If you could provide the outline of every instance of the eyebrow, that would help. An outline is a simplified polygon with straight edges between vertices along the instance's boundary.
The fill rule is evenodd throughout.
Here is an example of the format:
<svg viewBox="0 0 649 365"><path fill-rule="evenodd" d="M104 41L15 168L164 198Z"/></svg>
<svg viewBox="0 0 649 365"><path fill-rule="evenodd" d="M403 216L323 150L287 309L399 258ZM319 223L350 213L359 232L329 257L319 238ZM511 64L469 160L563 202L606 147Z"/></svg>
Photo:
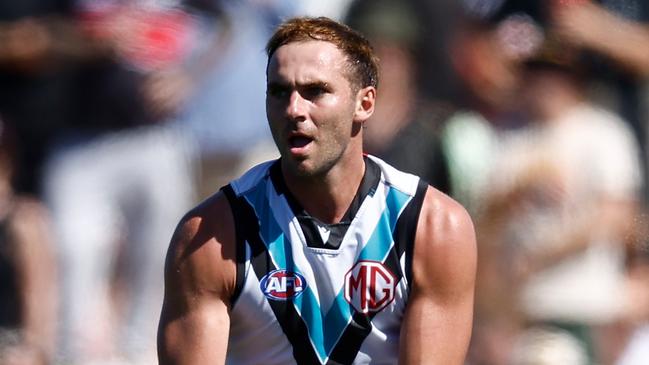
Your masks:
<svg viewBox="0 0 649 365"><path fill-rule="evenodd" d="M286 83L284 83L276 81L269 81L271 82L267 82L267 88L284 88L290 86Z"/></svg>
<svg viewBox="0 0 649 365"><path fill-rule="evenodd" d="M304 84L302 84L297 86L310 88L314 87L317 87L327 89L329 88L329 83L322 81L315 81L311 82L308 82Z"/></svg>
<svg viewBox="0 0 649 365"><path fill-rule="evenodd" d="M328 89L330 84L328 82L320 81L313 81L311 82L299 83L295 86L298 88L306 88L317 87L324 88ZM267 87L268 89L272 88L276 89L277 88L287 88L291 87L288 83L284 83L279 81L271 81L267 83Z"/></svg>

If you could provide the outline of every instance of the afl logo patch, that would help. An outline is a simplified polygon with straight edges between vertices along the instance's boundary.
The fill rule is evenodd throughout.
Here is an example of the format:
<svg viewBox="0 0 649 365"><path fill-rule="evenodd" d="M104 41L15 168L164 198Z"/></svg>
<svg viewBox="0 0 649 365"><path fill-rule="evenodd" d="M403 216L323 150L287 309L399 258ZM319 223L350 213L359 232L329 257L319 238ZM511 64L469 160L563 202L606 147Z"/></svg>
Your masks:
<svg viewBox="0 0 649 365"><path fill-rule="evenodd" d="M366 314L370 312L378 312L387 306L394 298L396 289L397 279L391 271L380 262L363 260L358 262L345 276L345 283L344 294L345 298L358 312Z"/></svg>
<svg viewBox="0 0 649 365"><path fill-rule="evenodd" d="M275 270L264 276L260 282L260 289L267 298L274 300L286 300L298 297L306 289L307 285L306 281L302 275L298 273L285 270Z"/></svg>

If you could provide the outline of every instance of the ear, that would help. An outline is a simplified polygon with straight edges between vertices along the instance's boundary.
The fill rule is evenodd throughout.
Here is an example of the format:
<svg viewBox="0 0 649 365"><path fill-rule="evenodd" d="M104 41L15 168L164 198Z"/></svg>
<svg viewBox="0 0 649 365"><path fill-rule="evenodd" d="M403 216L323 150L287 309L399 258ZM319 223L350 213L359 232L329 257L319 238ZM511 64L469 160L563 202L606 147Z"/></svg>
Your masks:
<svg viewBox="0 0 649 365"><path fill-rule="evenodd" d="M359 90L356 95L356 104L354 116L354 121L359 122L364 122L371 117L373 113L376 99L376 88L372 86L368 86Z"/></svg>

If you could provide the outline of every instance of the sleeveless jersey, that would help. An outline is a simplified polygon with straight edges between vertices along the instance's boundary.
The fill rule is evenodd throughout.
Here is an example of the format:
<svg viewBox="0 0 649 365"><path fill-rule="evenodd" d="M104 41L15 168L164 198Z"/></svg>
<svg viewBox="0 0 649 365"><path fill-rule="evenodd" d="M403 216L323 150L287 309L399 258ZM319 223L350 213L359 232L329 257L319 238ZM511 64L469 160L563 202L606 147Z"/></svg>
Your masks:
<svg viewBox="0 0 649 365"><path fill-rule="evenodd" d="M398 362L398 348L401 323L406 307L412 274L411 265L416 227L427 185L416 176L399 171L374 156L365 156L366 171L360 188L342 223L330 225L322 224L304 212L285 186L278 159L258 165L222 189L229 201L234 215L237 245L237 289L232 299L230 329L226 363L234 365L341 364L394 364Z"/></svg>

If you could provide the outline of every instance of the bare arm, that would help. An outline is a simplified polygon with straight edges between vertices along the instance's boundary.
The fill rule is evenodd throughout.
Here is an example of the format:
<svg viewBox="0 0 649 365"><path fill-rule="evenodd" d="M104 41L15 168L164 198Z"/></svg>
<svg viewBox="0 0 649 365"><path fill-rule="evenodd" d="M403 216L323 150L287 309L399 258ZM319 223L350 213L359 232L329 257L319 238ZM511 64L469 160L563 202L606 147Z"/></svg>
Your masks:
<svg viewBox="0 0 649 365"><path fill-rule="evenodd" d="M602 191L592 205L587 207L581 206L570 211L570 223L554 227L546 231L538 250L521 250L524 254L516 255L517 259L510 262L509 273L514 282L523 282L531 275L556 265L561 261L582 253L592 245L593 238L606 239L615 244L631 244L640 232L640 226L634 223L638 208L636 201L631 198L619 198ZM526 209L524 201L526 194L533 190L538 194L544 190L553 190L548 182L552 179L538 175L534 180L525 180L514 188L503 194L494 195L487 203L485 211L478 221L478 234L485 243L497 247L496 252L503 251L503 243L508 225L517 215L526 214ZM555 200L558 202L567 199L559 194L551 198L551 193L544 192L544 202ZM494 257L497 266L500 262Z"/></svg>
<svg viewBox="0 0 649 365"><path fill-rule="evenodd" d="M172 239L168 253L165 271L165 294L158 335L158 352L160 364L196 365L205 364L223 364L225 360L229 328L229 299L235 287L236 271L234 261L235 256L233 218L228 204L224 196L219 193L188 214L180 223Z"/></svg>
<svg viewBox="0 0 649 365"><path fill-rule="evenodd" d="M442 364L446 365L463 364L471 333L476 265L477 261L476 241L473 225L467 212L457 202L429 187L419 220L414 251L412 289L401 333L400 348L400 364Z"/></svg>
<svg viewBox="0 0 649 365"><path fill-rule="evenodd" d="M37 73L51 71L71 63L91 61L113 55L109 45L84 33L74 18L58 15L51 15L39 17L28 17L14 21L0 22L0 67L15 71L31 73Z"/></svg>
<svg viewBox="0 0 649 365"><path fill-rule="evenodd" d="M20 300L23 310L24 349L25 356L34 356L34 364L49 363L54 352L56 325L57 284L55 262L50 239L51 235L48 215L45 209L39 202L30 199L18 198L8 225L8 239L7 244L12 245L18 270L17 274L20 290Z"/></svg>
<svg viewBox="0 0 649 365"><path fill-rule="evenodd" d="M625 66L630 70L643 77L649 77L649 29L646 25L628 20L614 14L596 4L585 2L586 3L569 6L563 6L555 10L555 23L560 34L576 45L590 48L607 56Z"/></svg>

